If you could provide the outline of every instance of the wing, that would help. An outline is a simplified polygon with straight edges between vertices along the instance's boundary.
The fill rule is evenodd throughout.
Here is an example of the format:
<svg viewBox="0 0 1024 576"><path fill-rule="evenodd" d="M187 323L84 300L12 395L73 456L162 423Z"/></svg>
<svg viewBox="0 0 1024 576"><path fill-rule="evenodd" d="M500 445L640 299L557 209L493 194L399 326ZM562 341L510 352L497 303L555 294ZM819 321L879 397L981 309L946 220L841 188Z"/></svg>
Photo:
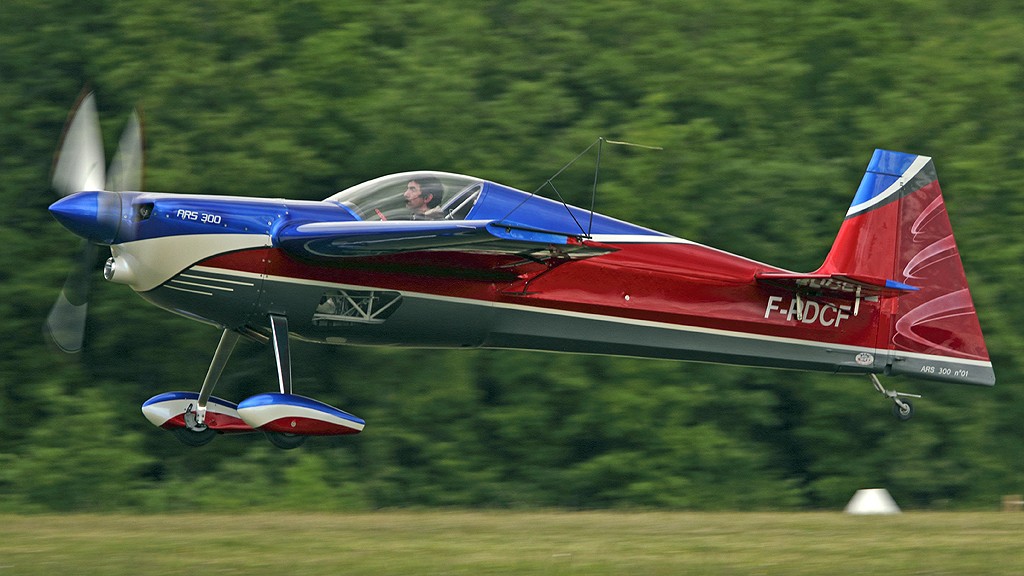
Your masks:
<svg viewBox="0 0 1024 576"><path fill-rule="evenodd" d="M456 251L480 253L513 254L533 259L543 259L555 257L584 258L612 252L615 248L569 234L535 229L512 223L487 220L450 221L433 221L314 222L287 226L277 232L276 245L297 256L315 259L329 259L390 254L420 251Z"/></svg>

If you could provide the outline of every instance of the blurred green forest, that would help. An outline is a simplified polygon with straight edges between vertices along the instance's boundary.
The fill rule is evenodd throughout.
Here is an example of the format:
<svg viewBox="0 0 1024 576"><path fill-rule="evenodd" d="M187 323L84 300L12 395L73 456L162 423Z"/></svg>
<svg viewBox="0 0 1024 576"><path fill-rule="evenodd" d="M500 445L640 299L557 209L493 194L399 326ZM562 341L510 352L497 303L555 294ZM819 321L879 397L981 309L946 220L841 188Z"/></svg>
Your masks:
<svg viewBox="0 0 1024 576"><path fill-rule="evenodd" d="M1024 492L1024 396L1019 385L1024 305L1016 287L1024 273L1024 7L1007 0L794 1L664 0L355 2L6 0L0 3L0 312L5 327L0 364L0 511L258 509L360 510L391 507L794 509L839 507L859 488L885 486L904 508L992 508L1003 494ZM468 173L532 191L600 136L662 146L662 152L605 146L596 208L603 213L791 269L812 271L824 258L875 147L933 155L999 382L993 390L904 380L899 389L924 394L913 421L899 424L866 378L605 357L493 351L454 352L294 345L295 390L349 410L369 423L360 436L312 440L299 450L281 452L256 435L218 439L200 450L185 447L141 417L140 404L161 391L199 389L219 332L149 306L129 289L94 279L85 352L64 357L44 343L40 329L79 245L48 213L50 166L68 111L85 84L96 90L109 153L132 106L143 109L147 144L147 190L320 199L362 180L402 170L431 169ZM217 394L234 401L277 387L270 350L244 342L229 363ZM571 202L589 203L589 186L563 190Z"/></svg>

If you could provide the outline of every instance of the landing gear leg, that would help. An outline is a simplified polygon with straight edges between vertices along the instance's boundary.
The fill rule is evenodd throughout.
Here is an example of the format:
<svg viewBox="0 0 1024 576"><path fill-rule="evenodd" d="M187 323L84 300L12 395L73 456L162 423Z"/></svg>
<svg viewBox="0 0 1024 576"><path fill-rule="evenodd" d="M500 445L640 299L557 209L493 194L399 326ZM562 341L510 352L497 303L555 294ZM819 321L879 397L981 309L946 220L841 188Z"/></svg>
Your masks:
<svg viewBox="0 0 1024 576"><path fill-rule="evenodd" d="M209 399L238 340L240 335L233 331L225 329L223 332L209 369L195 404L190 404L183 415L185 427L172 430L176 438L184 444L195 447L202 446L210 442L216 437L217 433L206 424L207 407Z"/></svg>
<svg viewBox="0 0 1024 576"><path fill-rule="evenodd" d="M270 315L273 343L279 382L279 387L281 394L292 394L292 380L287 318L284 316ZM265 431L265 434L270 442L279 448L286 449L292 449L301 446L306 440L308 436L291 434L281 432Z"/></svg>
<svg viewBox="0 0 1024 576"><path fill-rule="evenodd" d="M908 420L913 416L914 410L912 403L904 398L921 398L920 395L904 393L885 389L876 375L872 373L869 375L876 390L894 402L893 413L899 420L904 421Z"/></svg>
<svg viewBox="0 0 1024 576"><path fill-rule="evenodd" d="M365 425L363 420L339 409L314 399L294 394L292 381L288 321L287 316L270 314L268 318L271 330L271 339L276 362L280 391L259 394L243 400L236 406L239 417L252 429L263 431L271 443L282 449L294 449L306 441L309 436L331 436L360 433Z"/></svg>
<svg viewBox="0 0 1024 576"><path fill-rule="evenodd" d="M292 394L292 385L290 359L290 352L288 342L288 323L287 318L283 316L272 315L270 316L274 349L277 367L280 392L283 394Z"/></svg>
<svg viewBox="0 0 1024 576"><path fill-rule="evenodd" d="M237 332L225 329L222 334L209 369L199 394L194 416L195 425L205 427L205 420L208 402L213 390L218 382L225 366L240 336Z"/></svg>

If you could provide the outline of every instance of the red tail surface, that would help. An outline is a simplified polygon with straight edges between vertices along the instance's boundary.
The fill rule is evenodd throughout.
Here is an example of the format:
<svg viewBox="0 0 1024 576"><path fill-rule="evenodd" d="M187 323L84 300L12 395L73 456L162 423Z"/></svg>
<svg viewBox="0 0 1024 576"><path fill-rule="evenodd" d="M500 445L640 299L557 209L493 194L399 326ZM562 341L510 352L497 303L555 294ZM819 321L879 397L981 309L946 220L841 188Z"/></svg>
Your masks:
<svg viewBox="0 0 1024 576"><path fill-rule="evenodd" d="M831 251L817 273L854 275L886 279L894 285L905 284L918 289L904 291L897 297L881 299L882 313L875 346L879 354L888 351L887 372L941 380L993 386L995 377L970 293L932 160L928 157L881 150L876 150Z"/></svg>

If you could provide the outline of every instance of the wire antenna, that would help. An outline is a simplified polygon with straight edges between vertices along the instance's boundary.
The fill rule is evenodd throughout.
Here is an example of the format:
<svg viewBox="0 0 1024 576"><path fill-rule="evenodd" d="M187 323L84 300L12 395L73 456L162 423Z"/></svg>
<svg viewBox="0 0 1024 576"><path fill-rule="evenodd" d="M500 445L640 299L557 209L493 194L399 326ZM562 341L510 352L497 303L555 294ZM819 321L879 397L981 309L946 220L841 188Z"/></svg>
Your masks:
<svg viewBox="0 0 1024 576"><path fill-rule="evenodd" d="M602 158L603 144L633 147L649 150L662 151L662 147L634 143L623 141L609 140L603 137L598 137L597 139L549 178L526 198L510 210L503 218L507 218L524 204L546 187L550 187L584 236L590 238L594 219L597 190L599 179L600 166ZM591 201L589 221L586 230L581 224L554 184L554 180L572 166L596 146L598 147L596 159Z"/></svg>
<svg viewBox="0 0 1024 576"><path fill-rule="evenodd" d="M646 145L622 141L608 140L600 136L597 140L598 147L592 191L590 210L590 216L586 236L591 237L595 208L600 168L602 157L602 151L604 143L615 145L639 148L649 150L663 151L663 147Z"/></svg>

